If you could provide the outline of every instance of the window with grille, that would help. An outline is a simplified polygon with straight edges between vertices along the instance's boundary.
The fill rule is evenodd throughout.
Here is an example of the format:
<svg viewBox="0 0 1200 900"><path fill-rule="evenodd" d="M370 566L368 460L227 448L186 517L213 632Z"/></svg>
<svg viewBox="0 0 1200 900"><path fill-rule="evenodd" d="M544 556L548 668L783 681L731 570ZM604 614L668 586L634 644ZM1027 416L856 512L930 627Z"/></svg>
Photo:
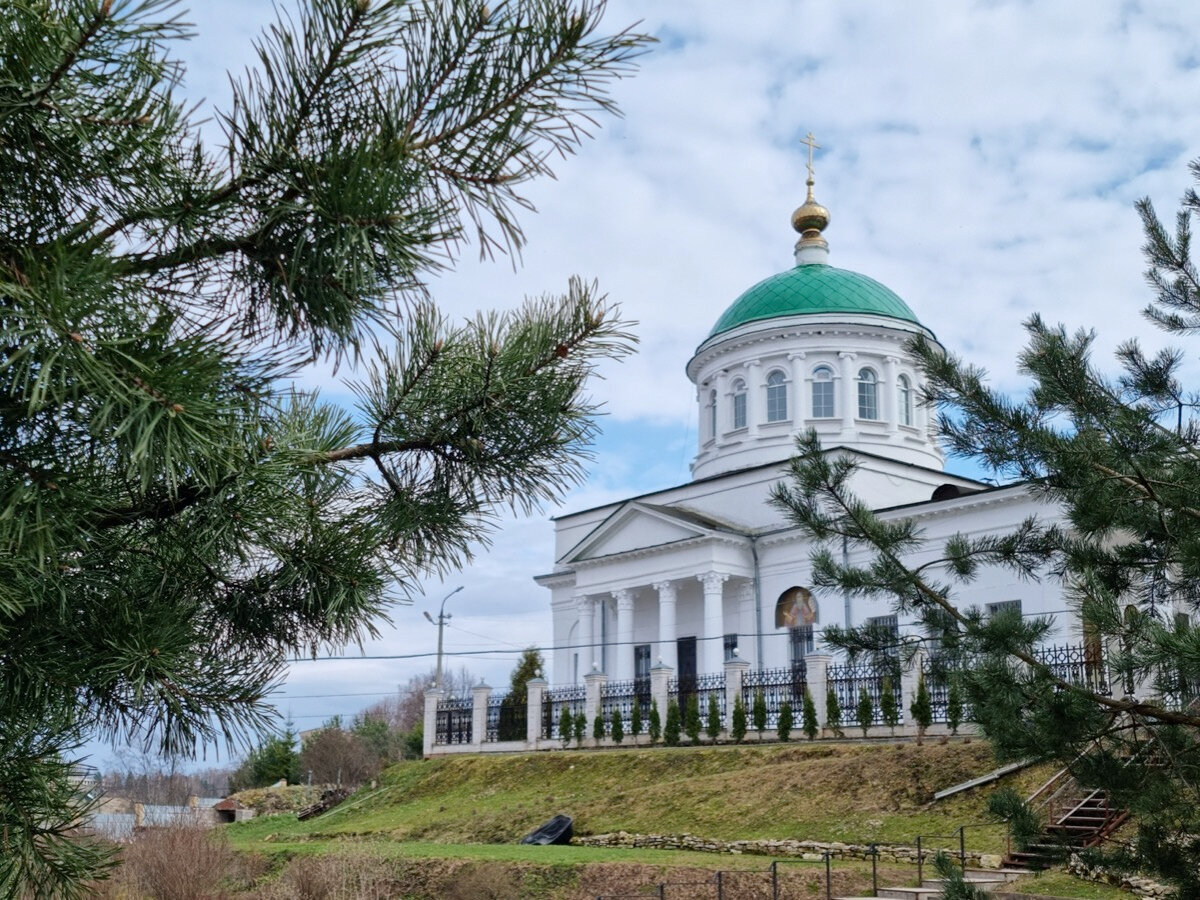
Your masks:
<svg viewBox="0 0 1200 900"><path fill-rule="evenodd" d="M1019 617L1022 613L1022 604L1020 599L990 603L986 604L986 611L989 618L1001 613L1014 613Z"/></svg>
<svg viewBox="0 0 1200 900"><path fill-rule="evenodd" d="M878 386L876 374L870 368L863 368L858 375L858 418L874 420L879 418L878 409Z"/></svg>
<svg viewBox="0 0 1200 900"><path fill-rule="evenodd" d="M768 375L766 392L767 422L774 422L786 421L788 417L787 408L787 386L784 374L779 371L773 371Z"/></svg>
<svg viewBox="0 0 1200 900"><path fill-rule="evenodd" d="M734 658L738 647L738 634L724 634L724 659L727 661Z"/></svg>
<svg viewBox="0 0 1200 900"><path fill-rule="evenodd" d="M828 366L819 366L813 371L812 394L812 418L831 418L835 416L833 372Z"/></svg>
<svg viewBox="0 0 1200 900"><path fill-rule="evenodd" d="M900 425L912 426L913 422L912 395L912 388L908 376L900 375L898 379L898 408Z"/></svg>
<svg viewBox="0 0 1200 900"><path fill-rule="evenodd" d="M747 396L745 383L739 379L733 383L732 394L733 405L732 407L733 429L747 428Z"/></svg>

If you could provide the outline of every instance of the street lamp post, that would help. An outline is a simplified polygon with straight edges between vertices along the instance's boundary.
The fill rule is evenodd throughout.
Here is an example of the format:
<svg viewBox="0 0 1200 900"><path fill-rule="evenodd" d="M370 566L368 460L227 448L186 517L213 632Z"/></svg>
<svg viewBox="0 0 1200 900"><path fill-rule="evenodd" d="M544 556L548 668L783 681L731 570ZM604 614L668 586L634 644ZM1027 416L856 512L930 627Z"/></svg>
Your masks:
<svg viewBox="0 0 1200 900"><path fill-rule="evenodd" d="M435 681L435 687L440 690L442 686L443 656L443 630L445 622L451 618L451 614L444 614L445 602L452 596L462 590L464 586L459 586L446 595L441 602L436 624L438 628L438 639ZM425 618L434 624L434 620L430 615L428 611L424 611Z"/></svg>

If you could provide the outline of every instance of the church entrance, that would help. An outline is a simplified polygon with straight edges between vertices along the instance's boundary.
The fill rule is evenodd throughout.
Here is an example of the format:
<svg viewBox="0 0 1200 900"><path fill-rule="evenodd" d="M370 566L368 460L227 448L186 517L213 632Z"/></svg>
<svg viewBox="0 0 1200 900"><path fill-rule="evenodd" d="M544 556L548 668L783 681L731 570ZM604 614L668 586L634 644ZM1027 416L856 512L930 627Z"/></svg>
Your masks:
<svg viewBox="0 0 1200 900"><path fill-rule="evenodd" d="M697 641L695 636L681 638L677 639L677 660L678 698L681 714L687 709L687 704L691 696L695 694L697 683Z"/></svg>

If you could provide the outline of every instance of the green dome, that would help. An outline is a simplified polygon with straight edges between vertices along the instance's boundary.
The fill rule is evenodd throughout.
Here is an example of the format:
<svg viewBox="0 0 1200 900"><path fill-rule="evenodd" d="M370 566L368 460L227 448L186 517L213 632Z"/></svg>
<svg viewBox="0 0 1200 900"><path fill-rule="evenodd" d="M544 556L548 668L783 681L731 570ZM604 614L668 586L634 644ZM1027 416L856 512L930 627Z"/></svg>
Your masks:
<svg viewBox="0 0 1200 900"><path fill-rule="evenodd" d="M864 275L818 263L808 263L770 277L747 289L721 316L709 334L709 338L750 322L797 315L860 314L882 316L920 325L919 320L905 302L887 287Z"/></svg>

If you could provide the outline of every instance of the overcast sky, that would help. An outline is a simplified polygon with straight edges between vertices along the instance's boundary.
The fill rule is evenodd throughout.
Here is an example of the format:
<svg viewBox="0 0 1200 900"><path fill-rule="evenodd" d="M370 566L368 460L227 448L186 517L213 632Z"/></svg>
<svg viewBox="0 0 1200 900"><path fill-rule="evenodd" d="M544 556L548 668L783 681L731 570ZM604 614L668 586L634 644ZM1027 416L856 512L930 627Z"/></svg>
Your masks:
<svg viewBox="0 0 1200 900"><path fill-rule="evenodd" d="M1102 357L1131 334L1164 343L1139 314L1148 300L1134 200L1148 195L1169 221L1190 179L1187 164L1200 150L1200 4L1169 2L871 2L851 0L612 1L605 21L614 31L634 22L660 39L636 76L615 86L625 118L607 121L579 155L556 164L557 178L529 188L538 212L522 220L529 242L521 265L475 262L473 247L457 270L433 284L437 301L452 315L515 305L526 295L562 290L572 273L595 279L638 325L641 352L594 385L608 412L589 480L557 510L506 526L470 569L425 586L431 601L394 609L394 625L365 650L372 655L426 654L417 659L308 662L294 665L277 708L305 729L336 713L349 715L431 666L437 631L421 615L456 586L446 651L501 650L502 656L447 660L501 688L521 647L550 641L549 594L531 580L553 566L550 516L685 481L696 441L697 407L683 365L723 310L748 286L791 265L790 213L804 198L804 133L816 135L816 197L831 210L831 264L871 275L898 292L949 350L986 367L1000 386L1020 389L1014 359L1022 343L1022 321L1035 311L1074 328L1097 328ZM274 16L267 0L208 0L190 11L199 35L180 51L188 66L187 94L221 107L228 95L224 72L250 64L253 35Z"/></svg>

